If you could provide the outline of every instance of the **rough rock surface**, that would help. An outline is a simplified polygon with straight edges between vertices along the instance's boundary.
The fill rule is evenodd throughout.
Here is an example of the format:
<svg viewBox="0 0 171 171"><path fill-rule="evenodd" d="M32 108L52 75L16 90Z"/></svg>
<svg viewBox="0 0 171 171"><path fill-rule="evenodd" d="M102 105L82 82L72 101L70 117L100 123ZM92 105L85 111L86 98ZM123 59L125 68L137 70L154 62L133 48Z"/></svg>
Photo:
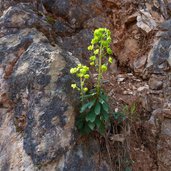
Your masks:
<svg viewBox="0 0 171 171"><path fill-rule="evenodd" d="M83 144L75 147L75 116L74 107L76 96L72 95L70 86L71 82L71 77L69 74L69 68L79 62L71 53L65 52L56 44L54 47L45 35L49 34L50 25L43 17L34 12L34 5L27 3L19 3L8 8L0 19L1 30L0 45L1 52L0 79L0 126L0 170L4 171L11 170L25 170L29 171L36 170L93 170L98 166L93 159L93 154L87 153ZM92 153L95 150L89 149ZM38 25L43 28L37 28ZM99 150L97 149L95 153Z"/></svg>
<svg viewBox="0 0 171 171"><path fill-rule="evenodd" d="M88 58L87 47L92 37L92 30L99 27L106 27L111 29L113 41L112 44L113 53L116 63L110 66L110 74L105 76L109 81L106 85L109 96L113 99L112 104L115 109L123 108L121 104L126 104L130 105L135 99L139 99L139 108L141 109L138 116L140 120L136 120L135 128L137 134L130 134L131 139L130 144L130 153L134 161L133 170L152 171L166 171L171 170L171 133L171 40L171 1L155 0L145 2L141 1L125 0L121 1L113 0L37 0L32 2L27 0L0 0L0 120L0 170L5 171L12 170L16 171L20 170L33 171L33 170L70 171L92 171L97 170L106 171L110 169L107 160L103 159L99 162L99 153L102 149L93 138L85 141L81 141L75 128L75 124L77 97L69 86L72 80L68 69L80 61L86 62Z"/></svg>

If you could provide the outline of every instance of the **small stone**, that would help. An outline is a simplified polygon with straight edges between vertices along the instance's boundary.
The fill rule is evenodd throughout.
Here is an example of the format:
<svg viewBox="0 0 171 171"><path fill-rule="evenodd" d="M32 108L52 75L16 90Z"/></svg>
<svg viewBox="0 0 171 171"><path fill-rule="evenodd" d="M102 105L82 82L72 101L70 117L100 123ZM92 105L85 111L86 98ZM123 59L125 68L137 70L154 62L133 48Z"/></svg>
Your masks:
<svg viewBox="0 0 171 171"><path fill-rule="evenodd" d="M115 134L111 136L110 139L111 141L115 142L119 142L123 143L125 140L125 136L122 134Z"/></svg>
<svg viewBox="0 0 171 171"><path fill-rule="evenodd" d="M163 86L163 82L162 81L157 79L158 78L153 77L151 79L150 77L149 84L150 89L155 90L161 90Z"/></svg>
<svg viewBox="0 0 171 171"><path fill-rule="evenodd" d="M135 73L136 72L142 72L142 71L144 68L145 64L147 60L147 56L143 56L134 61L133 65Z"/></svg>
<svg viewBox="0 0 171 171"><path fill-rule="evenodd" d="M134 95L134 93L130 90L126 90L128 91L124 91L123 94L126 95Z"/></svg>
<svg viewBox="0 0 171 171"><path fill-rule="evenodd" d="M121 78L117 78L118 83L119 82L122 82L126 79L122 77Z"/></svg>
<svg viewBox="0 0 171 171"><path fill-rule="evenodd" d="M131 73L127 73L128 76L133 76L133 74Z"/></svg>
<svg viewBox="0 0 171 171"><path fill-rule="evenodd" d="M115 108L115 112L118 112L120 110L117 108Z"/></svg>
<svg viewBox="0 0 171 171"><path fill-rule="evenodd" d="M138 92L140 92L146 89L149 89L149 86L147 85L143 86L142 86L137 89Z"/></svg>
<svg viewBox="0 0 171 171"><path fill-rule="evenodd" d="M121 82L125 80L126 76L123 74L118 74L116 79L117 79L118 82Z"/></svg>
<svg viewBox="0 0 171 171"><path fill-rule="evenodd" d="M133 22L136 21L136 20L138 13L136 13L132 14L130 17L129 15L125 23L128 24Z"/></svg>

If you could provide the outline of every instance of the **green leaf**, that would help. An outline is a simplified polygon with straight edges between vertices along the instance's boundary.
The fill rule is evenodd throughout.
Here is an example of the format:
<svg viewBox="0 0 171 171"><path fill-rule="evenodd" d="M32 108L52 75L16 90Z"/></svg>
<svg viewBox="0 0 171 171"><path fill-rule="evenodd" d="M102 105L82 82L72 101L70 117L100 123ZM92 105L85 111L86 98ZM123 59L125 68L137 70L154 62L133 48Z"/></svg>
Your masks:
<svg viewBox="0 0 171 171"><path fill-rule="evenodd" d="M81 107L80 113L82 113L87 109L91 109L91 108L94 104L96 100L96 99L93 100L85 104Z"/></svg>
<svg viewBox="0 0 171 171"><path fill-rule="evenodd" d="M98 129L100 127L101 121L99 118L96 118L95 123Z"/></svg>
<svg viewBox="0 0 171 171"><path fill-rule="evenodd" d="M103 122L108 120L109 118L109 113L108 113L103 109L102 109L100 117L100 120Z"/></svg>
<svg viewBox="0 0 171 171"><path fill-rule="evenodd" d="M86 123L82 129L80 129L80 132L83 136L84 134L88 134L92 131L91 130L87 124Z"/></svg>
<svg viewBox="0 0 171 171"><path fill-rule="evenodd" d="M126 116L122 113L118 112L114 112L113 114L115 121L116 119L119 124L125 120L126 120Z"/></svg>
<svg viewBox="0 0 171 171"><path fill-rule="evenodd" d="M81 108L80 113L82 113L88 108L89 104L90 103L88 103L84 104Z"/></svg>
<svg viewBox="0 0 171 171"><path fill-rule="evenodd" d="M88 108L91 109L94 104L95 104L96 100L95 98L94 100L90 101L89 104Z"/></svg>
<svg viewBox="0 0 171 171"><path fill-rule="evenodd" d="M84 98L94 97L93 96L97 93L89 93L91 94L84 95Z"/></svg>
<svg viewBox="0 0 171 171"><path fill-rule="evenodd" d="M99 98L99 102L102 104L106 102L101 98Z"/></svg>
<svg viewBox="0 0 171 171"><path fill-rule="evenodd" d="M115 120L116 118L116 121L119 117L120 113L119 112L115 112L113 114Z"/></svg>
<svg viewBox="0 0 171 171"><path fill-rule="evenodd" d="M100 114L101 106L99 102L97 102L94 110L96 115L99 115Z"/></svg>
<svg viewBox="0 0 171 171"><path fill-rule="evenodd" d="M103 103L102 106L104 110L108 113L109 113L109 107L107 103Z"/></svg>
<svg viewBox="0 0 171 171"><path fill-rule="evenodd" d="M90 111L87 115L86 117L86 121L94 122L96 118L96 113L95 115L94 111Z"/></svg>
<svg viewBox="0 0 171 171"><path fill-rule="evenodd" d="M109 118L109 114L105 111L101 112L103 113L103 117L106 122Z"/></svg>
<svg viewBox="0 0 171 171"><path fill-rule="evenodd" d="M101 135L104 135L105 131L105 125L102 123L101 122L99 129L98 130Z"/></svg>
<svg viewBox="0 0 171 171"><path fill-rule="evenodd" d="M108 96L103 93L105 92L101 91L100 94L100 98L101 98L105 101L109 100L108 99Z"/></svg>
<svg viewBox="0 0 171 171"><path fill-rule="evenodd" d="M95 126L95 124L91 122L88 122L88 125L91 130L94 130Z"/></svg>
<svg viewBox="0 0 171 171"><path fill-rule="evenodd" d="M131 167L127 167L126 166L125 171L132 171Z"/></svg>

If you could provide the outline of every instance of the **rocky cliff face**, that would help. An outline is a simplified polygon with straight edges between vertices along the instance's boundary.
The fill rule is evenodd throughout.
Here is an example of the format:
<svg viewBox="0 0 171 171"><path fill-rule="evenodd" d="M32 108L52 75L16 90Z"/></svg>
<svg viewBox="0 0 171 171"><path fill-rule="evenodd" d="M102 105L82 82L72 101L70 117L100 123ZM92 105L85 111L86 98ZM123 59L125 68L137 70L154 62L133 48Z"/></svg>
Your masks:
<svg viewBox="0 0 171 171"><path fill-rule="evenodd" d="M114 109L121 107L123 103L128 105L135 99L139 100L141 111L139 112L141 120L137 121L135 127L137 134L135 139L134 133L130 134L131 139L129 149L130 155L134 161L133 170L138 171L166 171L171 170L170 152L171 144L171 63L171 59L170 55L171 51L171 22L170 18L171 10L171 2L161 0L145 1L89 0L38 0L33 2L25 0L0 0L0 121L0 170L5 171L12 170L16 171L21 170L31 171L35 170L68 171L80 171L109 170L108 162L104 157L99 163L99 152L105 153L101 146L92 137L85 141L80 139L77 131L75 127L75 118L77 114L76 107L78 103L78 98L71 89L70 85L73 79L69 73L69 68L76 65L79 61L86 63L88 59L87 47L92 37L92 30L99 27L108 27L112 32L113 41L112 43L113 55L115 62L110 69L110 73L105 77L110 81L106 85L108 93L112 100Z"/></svg>

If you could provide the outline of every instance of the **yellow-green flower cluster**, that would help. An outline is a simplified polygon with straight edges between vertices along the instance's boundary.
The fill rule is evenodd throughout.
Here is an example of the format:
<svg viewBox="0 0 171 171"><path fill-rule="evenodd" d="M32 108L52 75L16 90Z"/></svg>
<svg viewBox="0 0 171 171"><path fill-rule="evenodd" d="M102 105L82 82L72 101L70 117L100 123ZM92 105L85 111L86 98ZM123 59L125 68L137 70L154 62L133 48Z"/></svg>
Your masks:
<svg viewBox="0 0 171 171"><path fill-rule="evenodd" d="M97 47L94 45L98 44L100 45L100 43L103 47L104 48L105 48L108 54L112 54L112 50L109 48L111 41L111 35L110 37L111 33L110 30L106 28L98 28L100 29L96 29L94 32L94 37L91 42L91 44L92 45L88 46L88 50L94 50L94 53L96 53L98 49L94 49Z"/></svg>
<svg viewBox="0 0 171 171"><path fill-rule="evenodd" d="M101 55L102 59L106 54L107 56L112 54L112 49L110 48L111 38L111 33L109 29L105 28L99 28L94 31L94 37L91 42L91 45L87 47L89 51L93 51L93 55L89 57L90 61L90 65L92 66L96 65L97 66L99 65L99 61L96 59L100 56L98 55ZM111 56L110 58L109 56L108 61L107 60L105 65L104 63L101 67L102 72L106 72L107 70L107 65L112 63L113 61Z"/></svg>
<svg viewBox="0 0 171 171"><path fill-rule="evenodd" d="M113 61L114 60L110 57L109 56L108 62L111 64Z"/></svg>
<svg viewBox="0 0 171 171"><path fill-rule="evenodd" d="M101 67L101 71L104 72L108 71L107 70L107 67L104 63Z"/></svg>
<svg viewBox="0 0 171 171"><path fill-rule="evenodd" d="M91 66L95 65L96 57L95 55L91 56L90 56L89 60L90 58L90 64Z"/></svg>
<svg viewBox="0 0 171 171"><path fill-rule="evenodd" d="M70 73L72 74L76 74L78 77L88 79L89 78L89 74L87 72L89 71L89 67L86 66L81 64L78 64L77 67L73 68L70 69Z"/></svg>
<svg viewBox="0 0 171 171"><path fill-rule="evenodd" d="M71 87L74 89L76 89L80 91L84 91L84 92L88 91L88 88L86 87L84 87L85 80L88 79L89 79L90 75L88 74L89 70L89 67L86 66L81 64L78 64L77 67L73 68L70 69L70 73L72 74L76 74L76 76L80 78L80 88L76 85L78 84L71 84Z"/></svg>

